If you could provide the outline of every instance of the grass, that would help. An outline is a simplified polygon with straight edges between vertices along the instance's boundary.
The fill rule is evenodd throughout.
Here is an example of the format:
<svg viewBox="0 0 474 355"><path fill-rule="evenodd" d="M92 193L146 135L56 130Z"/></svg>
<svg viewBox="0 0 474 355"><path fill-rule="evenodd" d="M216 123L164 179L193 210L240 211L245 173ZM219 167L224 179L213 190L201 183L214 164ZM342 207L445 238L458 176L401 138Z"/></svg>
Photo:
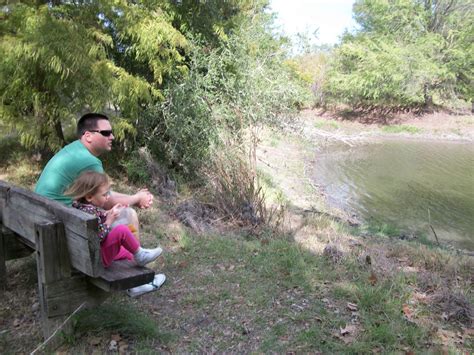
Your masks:
<svg viewBox="0 0 474 355"><path fill-rule="evenodd" d="M432 292L444 289L462 291L472 303L472 261L431 246L388 238L400 232L393 225L365 225L357 231L351 230L326 210L320 208L324 213L306 213L295 216L296 211L310 208L298 204L285 187L292 184L306 192L302 179L280 180L282 174L302 170L295 168L302 163L292 156L278 175L268 171L259 172L259 177L275 201L291 201L287 216L292 225L280 233L262 233L257 237L238 230L221 229L198 234L186 229L171 217L173 206L171 202L157 199L153 209L138 212L143 223L142 235L144 246L154 246L158 242L166 249L162 258L150 267L167 275L167 281L159 291L131 300L124 293L117 294L102 306L79 315L73 337L67 339L62 350L71 353L107 352L111 337L118 335L131 353L290 353L408 353L440 353L447 349L453 353L469 351L469 340L463 346L456 342L456 336L442 344L434 329L446 329L454 333L461 331L459 324L442 321L442 310L430 304L416 301L413 294ZM40 340L38 334L26 333L14 326L15 319L28 319L31 329L37 329L38 315L30 316L36 278L34 261L27 266L7 265L17 281L5 295L6 302L0 304L0 329L11 329L9 333L0 333L0 352L30 352ZM324 256L323 249L329 241L341 249L341 260L333 260ZM325 205L312 194L307 194L313 204ZM409 320L404 313L405 304L414 312ZM273 138L278 146L288 144L288 140ZM341 329L353 326L348 334L342 336ZM348 308L348 303L356 305L356 312ZM366 254L371 256L371 263L367 263Z"/></svg>
<svg viewBox="0 0 474 355"><path fill-rule="evenodd" d="M335 263L320 254L311 252L297 244L293 238L281 236L266 241L235 234L219 234L197 235L188 232L180 234L178 241L166 240L166 233L162 234L160 241L175 251L165 253L162 266L169 279L159 291L135 300L119 294L102 306L91 311L82 312L77 318L76 331L72 338L68 338L63 348L72 353L105 352L112 337L118 336L130 351L142 353L166 352L276 352L369 353L376 350L386 353L399 353L407 350L422 353L426 351L425 344L430 341L430 327L422 322L407 322L402 311L404 304L409 304L409 300L418 279L398 272L392 267L390 273L385 274L375 269L379 263L374 253L372 267L360 262L360 248L346 251L341 262ZM427 266L434 272L447 272L455 269L458 275L467 278L469 267L455 267L456 261L426 247L394 243L389 256L395 259L405 256L412 258L415 266ZM0 345L4 348L10 346L9 334L2 334ZM347 307L348 302L358 305L357 318ZM342 337L341 329L354 324L353 332ZM378 273L376 282L370 282L372 271ZM425 317L431 316L431 312L419 313ZM326 224L324 228L331 228L331 224Z"/></svg>
<svg viewBox="0 0 474 355"><path fill-rule="evenodd" d="M337 123L337 122L329 120L316 120L314 123L314 127L318 129L322 129L327 128L335 130L340 128L340 124Z"/></svg>
<svg viewBox="0 0 474 355"><path fill-rule="evenodd" d="M77 315L75 326L75 334L77 339L86 334L100 334L105 332L114 333L119 333L123 336L130 337L135 337L138 339L142 339L159 336L159 331L157 325L151 318L141 312L132 305L123 302L111 303L109 302L96 309L86 310Z"/></svg>
<svg viewBox="0 0 474 355"><path fill-rule="evenodd" d="M128 324L128 316L122 319L123 324L114 326L114 330L134 338L142 352L156 350L156 343L151 340L159 334L165 334L165 340L160 340L160 346L181 351L233 351L243 344L245 351L266 352L281 352L295 350L306 352L369 352L375 349L381 349L385 352L399 352L406 348L423 351L423 342L427 339L428 329L406 321L401 310L409 296L412 279L404 277L382 278L374 285L368 281L370 272L363 267L357 268L357 260L349 255L342 264L334 265L322 256L315 255L298 247L292 240L278 239L263 243L236 236L223 238L218 236L190 236L182 252L167 256L167 265L180 265L184 260L189 264L183 272L174 269L173 278L185 279L177 286L171 284L161 290L159 297L148 296L149 300L157 297L163 300L153 306L159 310L157 329L146 325L139 336L133 332L141 328L136 323ZM347 302L356 303L359 309L357 335L344 341L339 335L340 329L350 324L350 313L345 306ZM182 296L174 299L173 309L164 309L162 301L182 292ZM189 332L191 338L189 342L185 341L175 324ZM334 274L338 280L334 285L326 283L329 274ZM84 329L96 329L94 325L89 325ZM329 304L322 302L325 298L331 300Z"/></svg>
<svg viewBox="0 0 474 355"><path fill-rule="evenodd" d="M422 130L420 128L412 126L406 125L394 125L390 126L384 126L382 129L383 132L388 133L406 133L413 134L420 133Z"/></svg>

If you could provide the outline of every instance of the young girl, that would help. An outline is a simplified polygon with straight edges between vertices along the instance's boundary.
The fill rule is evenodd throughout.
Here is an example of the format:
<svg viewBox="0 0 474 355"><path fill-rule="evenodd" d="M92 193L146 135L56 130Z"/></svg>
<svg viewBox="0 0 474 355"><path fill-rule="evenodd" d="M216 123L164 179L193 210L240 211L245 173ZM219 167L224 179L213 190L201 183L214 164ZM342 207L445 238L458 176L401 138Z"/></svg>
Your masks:
<svg viewBox="0 0 474 355"><path fill-rule="evenodd" d="M127 225L118 225L112 228L112 225L119 215L121 210L124 206L117 204L111 209L107 211L103 209L110 195L110 182L107 175L93 171L86 171L80 175L66 191L65 195L70 196L74 199L73 206L74 207L97 217L99 227L98 234L100 241L100 251L102 262L105 268L109 267L114 260L126 259L130 260L134 259L139 266L143 266L153 261L162 253L162 249L158 247L154 249L147 249L141 248L139 243Z"/></svg>

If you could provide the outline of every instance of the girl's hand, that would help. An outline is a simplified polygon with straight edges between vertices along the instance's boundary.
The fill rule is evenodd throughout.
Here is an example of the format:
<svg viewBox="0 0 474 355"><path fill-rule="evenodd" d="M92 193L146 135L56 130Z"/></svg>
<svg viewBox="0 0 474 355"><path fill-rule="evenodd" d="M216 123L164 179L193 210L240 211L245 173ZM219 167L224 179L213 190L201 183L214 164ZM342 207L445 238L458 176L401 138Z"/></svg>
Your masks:
<svg viewBox="0 0 474 355"><path fill-rule="evenodd" d="M107 217L106 218L106 224L110 226L116 220L120 214L120 213L124 206L120 204L115 204L111 209L106 212Z"/></svg>

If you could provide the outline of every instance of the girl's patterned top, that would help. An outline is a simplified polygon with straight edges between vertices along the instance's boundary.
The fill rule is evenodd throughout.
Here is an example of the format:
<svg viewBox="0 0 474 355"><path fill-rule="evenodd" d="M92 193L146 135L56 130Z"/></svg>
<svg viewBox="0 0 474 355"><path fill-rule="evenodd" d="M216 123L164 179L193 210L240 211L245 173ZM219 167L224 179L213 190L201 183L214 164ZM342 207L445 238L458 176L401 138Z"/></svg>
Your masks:
<svg viewBox="0 0 474 355"><path fill-rule="evenodd" d="M111 230L111 227L106 224L106 211L101 208L95 206L91 204L86 204L79 202L75 201L72 203L72 207L76 208L85 212L96 216L98 223L98 236L101 242L104 241L107 236Z"/></svg>

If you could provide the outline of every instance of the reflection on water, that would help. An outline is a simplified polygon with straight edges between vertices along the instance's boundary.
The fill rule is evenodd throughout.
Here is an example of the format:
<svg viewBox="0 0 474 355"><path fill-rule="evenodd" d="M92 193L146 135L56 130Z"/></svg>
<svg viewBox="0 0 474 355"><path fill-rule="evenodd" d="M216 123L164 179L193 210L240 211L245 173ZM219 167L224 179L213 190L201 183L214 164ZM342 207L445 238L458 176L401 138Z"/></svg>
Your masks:
<svg viewBox="0 0 474 355"><path fill-rule="evenodd" d="M438 142L430 141L397 140L388 139L357 147L332 146L317 154L314 176L316 181L321 184L327 193L329 202L355 213L365 219L395 225L402 230L410 232L423 232L431 237L432 233L429 227L429 217L438 237L459 247L474 250L474 145L470 143Z"/></svg>

